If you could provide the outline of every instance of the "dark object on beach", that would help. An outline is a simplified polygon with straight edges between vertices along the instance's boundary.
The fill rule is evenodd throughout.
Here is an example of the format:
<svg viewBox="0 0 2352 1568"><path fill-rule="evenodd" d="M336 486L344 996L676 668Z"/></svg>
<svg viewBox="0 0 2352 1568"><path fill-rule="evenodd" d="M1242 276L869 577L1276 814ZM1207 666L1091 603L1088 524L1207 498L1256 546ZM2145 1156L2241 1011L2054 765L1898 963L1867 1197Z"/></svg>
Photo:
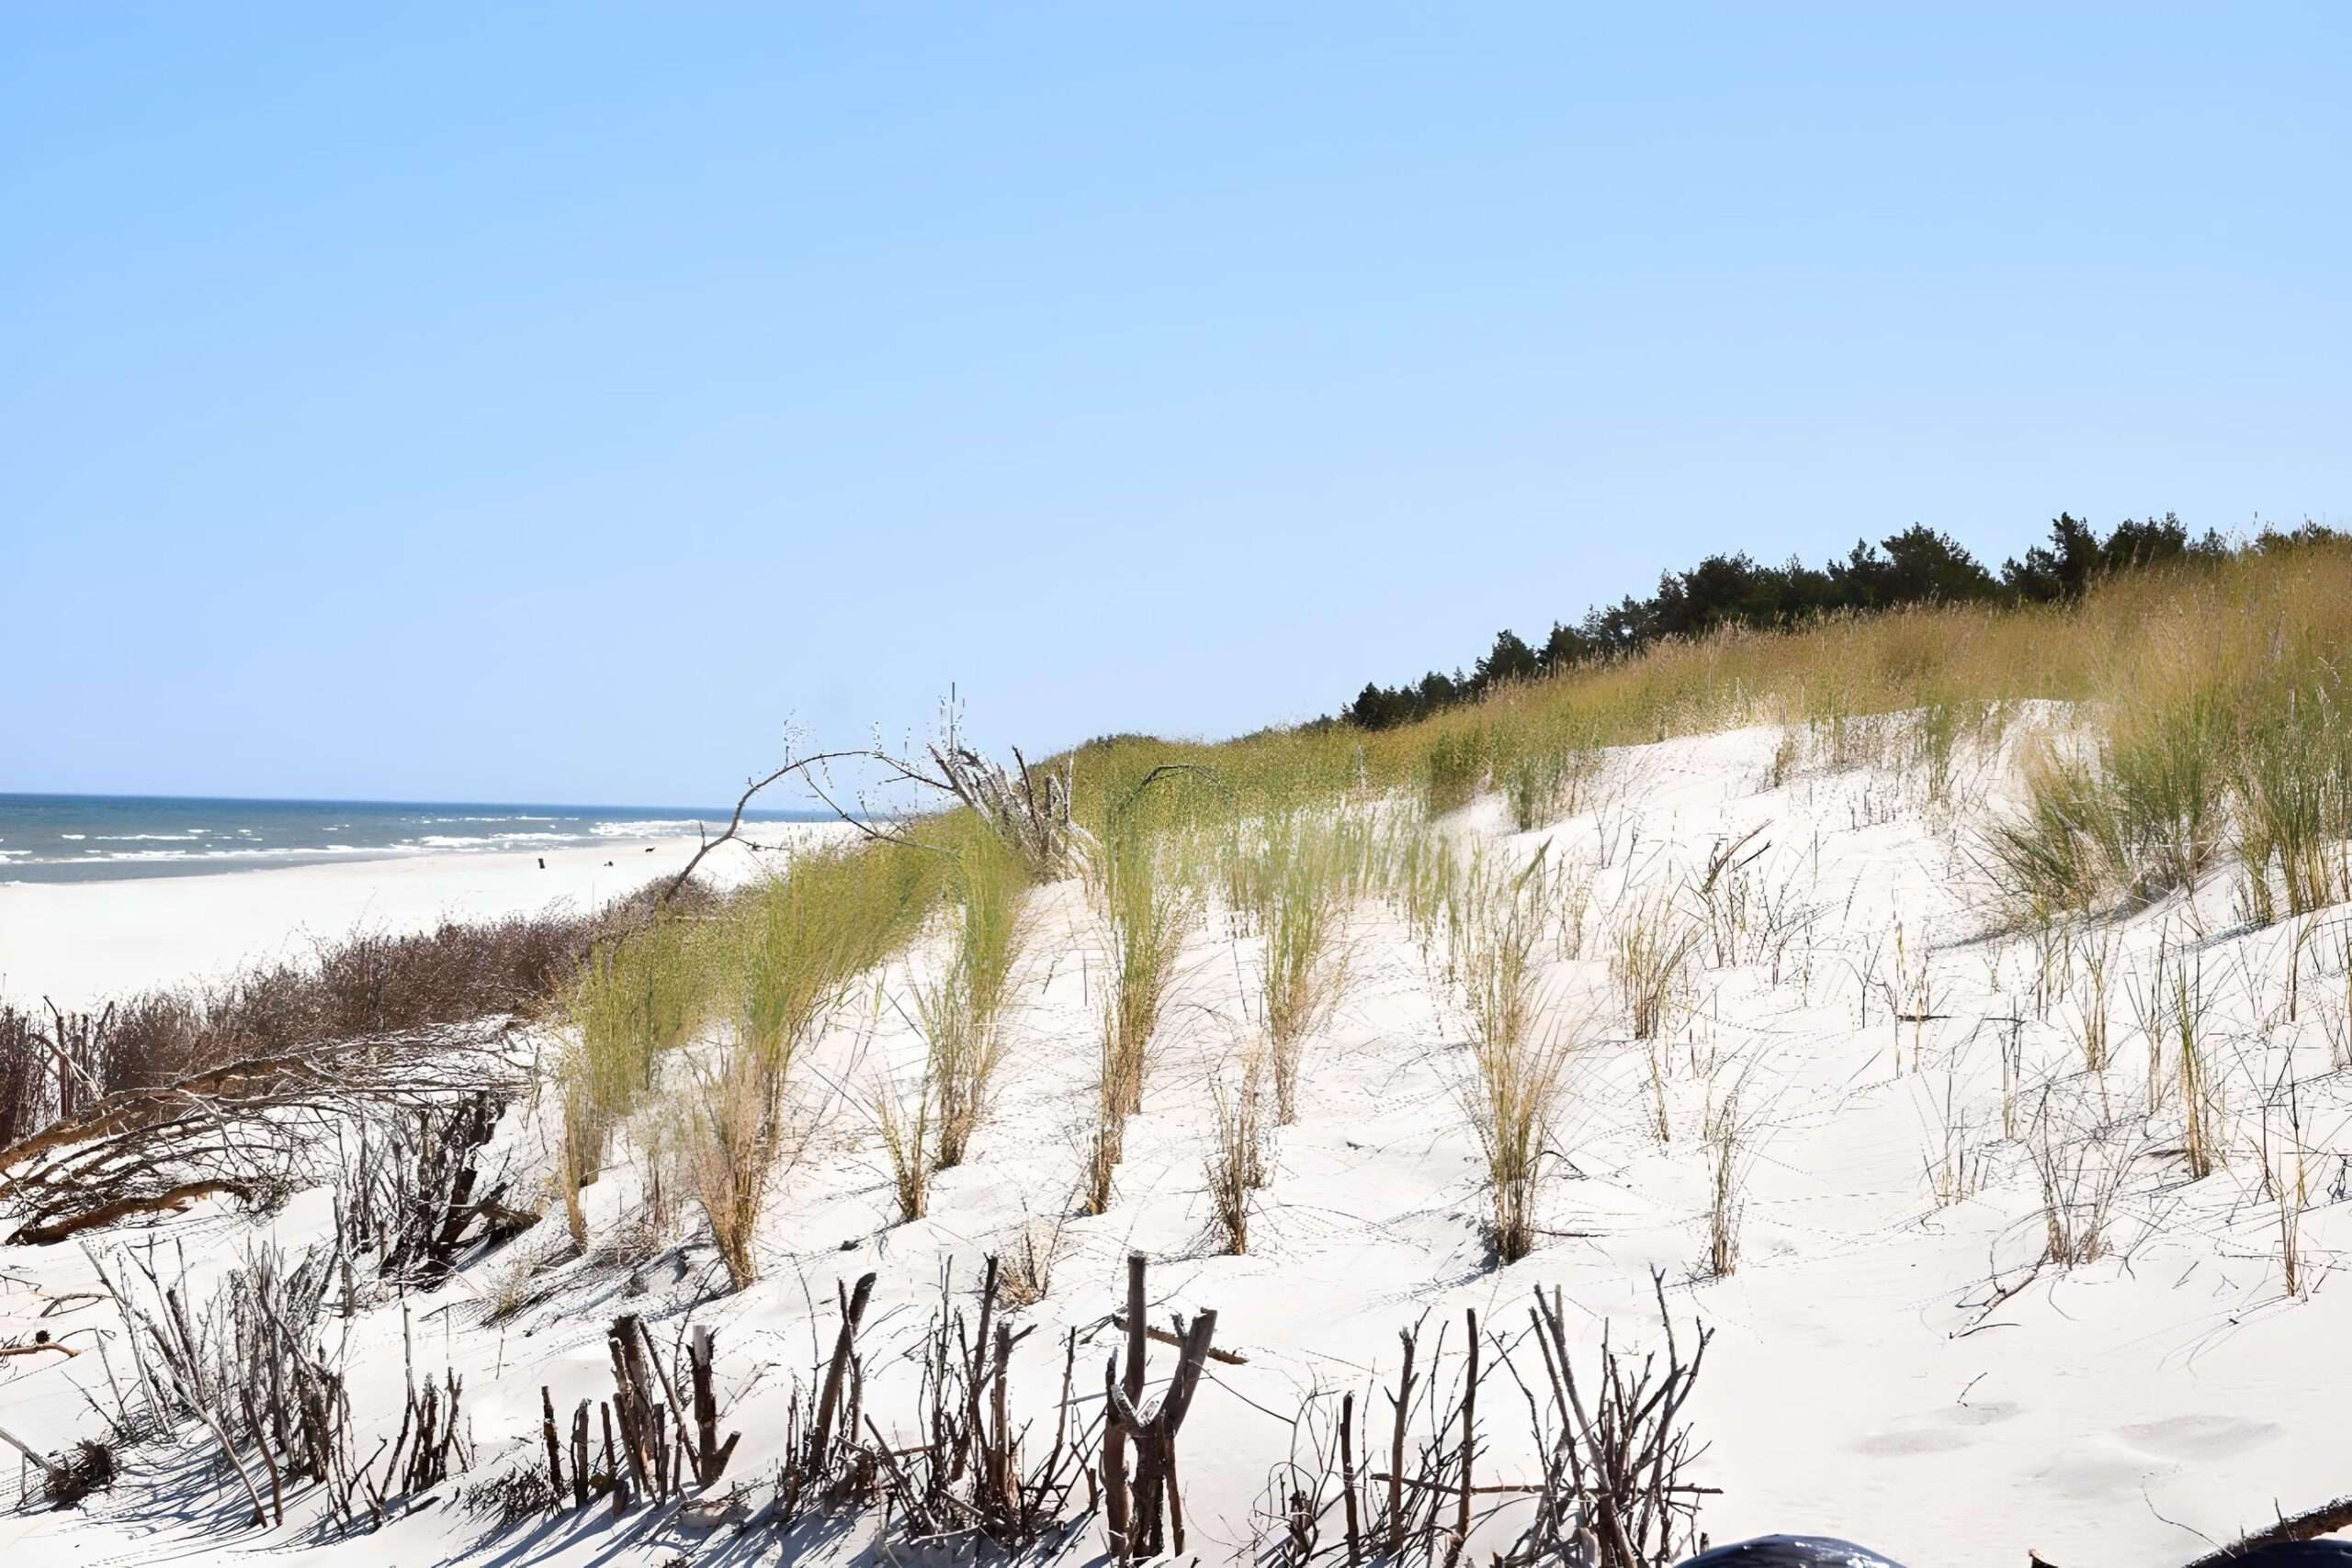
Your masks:
<svg viewBox="0 0 2352 1568"><path fill-rule="evenodd" d="M546 869L545 861L543 857L537 857L537 867L542 870Z"/></svg>
<svg viewBox="0 0 2352 1568"><path fill-rule="evenodd" d="M1890 1559L1867 1549L1834 1538L1796 1535L1771 1535L1715 1547L1686 1561L1680 1568L1902 1568Z"/></svg>
<svg viewBox="0 0 2352 1568"><path fill-rule="evenodd" d="M2346 1496L2295 1516L2281 1517L2273 1526L2251 1533L2235 1542L2194 1560L2187 1568L2238 1568L2243 1563L2263 1568L2321 1568L2324 1565L2352 1568L2352 1544L2313 1539L2352 1527L2352 1496Z"/></svg>
<svg viewBox="0 0 2352 1568"><path fill-rule="evenodd" d="M2234 1555L2218 1556L2199 1561L2225 1562L2233 1568L2352 1568L2352 1543L2344 1540L2290 1540L2275 1541L2237 1551Z"/></svg>
<svg viewBox="0 0 2352 1568"><path fill-rule="evenodd" d="M79 1443L62 1464L47 1472L45 1491L50 1503L63 1508L111 1485L117 1472L111 1450L106 1443L85 1440Z"/></svg>

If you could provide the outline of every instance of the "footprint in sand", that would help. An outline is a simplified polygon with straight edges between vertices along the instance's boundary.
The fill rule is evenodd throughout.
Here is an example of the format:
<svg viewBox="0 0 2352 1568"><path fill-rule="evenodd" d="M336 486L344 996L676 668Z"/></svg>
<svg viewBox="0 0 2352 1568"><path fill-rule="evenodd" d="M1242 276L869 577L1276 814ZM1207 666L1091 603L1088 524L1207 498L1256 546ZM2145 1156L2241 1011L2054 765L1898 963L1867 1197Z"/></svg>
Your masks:
<svg viewBox="0 0 2352 1568"><path fill-rule="evenodd" d="M1853 1445L1854 1451L1876 1457L1902 1457L1949 1452L1970 1446L1975 1440L1964 1433L1931 1429L1877 1433L1864 1437Z"/></svg>
<svg viewBox="0 0 2352 1568"><path fill-rule="evenodd" d="M1999 1402L1986 1402L1973 1404L1955 1406L1940 1414L1938 1418L1948 1425L1959 1427L1973 1427L1995 1425L2014 1419L2021 1414L2021 1406L2014 1403Z"/></svg>
<svg viewBox="0 0 2352 1568"><path fill-rule="evenodd" d="M2243 1453L2274 1440L2283 1433L2281 1426L2222 1416L2190 1415L2118 1429L2117 1435L2129 1444L2143 1451L2182 1461L2217 1459Z"/></svg>

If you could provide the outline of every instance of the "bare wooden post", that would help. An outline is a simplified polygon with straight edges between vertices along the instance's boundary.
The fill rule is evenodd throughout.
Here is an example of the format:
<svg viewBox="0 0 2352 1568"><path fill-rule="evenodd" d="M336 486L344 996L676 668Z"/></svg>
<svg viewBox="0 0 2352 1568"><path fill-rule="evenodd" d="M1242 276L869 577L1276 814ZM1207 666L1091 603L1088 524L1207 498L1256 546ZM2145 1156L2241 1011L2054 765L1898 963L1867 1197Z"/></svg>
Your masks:
<svg viewBox="0 0 2352 1568"><path fill-rule="evenodd" d="M1179 1555L1186 1549L1176 1461L1175 1438L1189 1408L1211 1347L1217 1314L1213 1310L1204 1310L1195 1316L1173 1382L1154 1421L1156 1443L1159 1450L1171 1536L1170 1551Z"/></svg>
<svg viewBox="0 0 2352 1568"><path fill-rule="evenodd" d="M667 1411L662 1406L654 1404L643 1413L648 1418L643 1435L650 1451L650 1469L652 1474L654 1499L658 1501L666 1499L672 1490L672 1473L670 1463L672 1444L665 1434Z"/></svg>
<svg viewBox="0 0 2352 1568"><path fill-rule="evenodd" d="M1472 1520L1476 1398L1479 1374L1479 1345L1477 1315L1474 1308L1466 1312L1468 1367L1463 1406L1463 1433L1461 1446L1461 1481L1456 1527L1447 1560L1449 1566L1459 1560L1466 1544Z"/></svg>
<svg viewBox="0 0 2352 1568"><path fill-rule="evenodd" d="M621 1473L614 1441L612 1413L610 1404L600 1404L599 1408L603 1425L605 1472L612 1483L613 1506L616 1518L625 1512L629 1500L629 1487Z"/></svg>
<svg viewBox="0 0 2352 1568"><path fill-rule="evenodd" d="M589 1427L590 1400L582 1399L575 1409L572 1426L573 1493L576 1507L583 1509L589 1505L591 1472Z"/></svg>
<svg viewBox="0 0 2352 1568"><path fill-rule="evenodd" d="M689 1360L694 1414L699 1435L697 1480L705 1486L714 1484L724 1473L741 1433L730 1433L722 1445L718 1440L717 1410L713 1381L714 1346L712 1331L707 1325L695 1325L689 1337Z"/></svg>
<svg viewBox="0 0 2352 1568"><path fill-rule="evenodd" d="M1355 1466L1352 1451L1353 1394L1350 1393L1343 1397L1340 1436L1349 1568L1359 1568L1362 1560Z"/></svg>
<svg viewBox="0 0 2352 1568"><path fill-rule="evenodd" d="M560 1499L564 1490L564 1479L560 1457L560 1448L550 1389L546 1385L542 1386L543 1417L543 1436L548 1455L552 1495Z"/></svg>
<svg viewBox="0 0 2352 1568"><path fill-rule="evenodd" d="M816 1420L808 1434L810 1465L819 1465L829 1453L832 1441L832 1428L857 1328L870 1298L877 1275L871 1271L860 1277L843 1307L842 1319L826 1376Z"/></svg>
<svg viewBox="0 0 2352 1568"><path fill-rule="evenodd" d="M678 1441L685 1446L694 1466L694 1473L699 1476L701 1458L687 1431L687 1411L678 1394L668 1370L663 1366L658 1347L639 1318L637 1322L638 1336L643 1346L644 1358L668 1403L669 1409L675 1421L675 1435ZM673 1472L675 1486L684 1486L683 1472ZM646 1393L650 1404L650 1389L647 1388Z"/></svg>
<svg viewBox="0 0 2352 1568"><path fill-rule="evenodd" d="M1108 1530L1113 1555L1124 1562L1131 1554L1132 1513L1126 1464L1127 1431L1114 1420L1105 1426L1102 1451ZM1130 1407L1141 1396L1144 1385L1146 1344L1146 1255L1131 1252L1127 1259L1126 1359L1122 1386Z"/></svg>
<svg viewBox="0 0 2352 1568"><path fill-rule="evenodd" d="M1403 1348L1403 1363L1397 1393L1390 1397L1394 1411L1394 1427L1389 1475L1387 1554L1394 1559L1403 1551L1405 1526L1403 1501L1403 1474L1411 1393L1415 1379L1413 1368L1416 1347L1416 1332L1410 1329L1399 1331Z"/></svg>
<svg viewBox="0 0 2352 1568"><path fill-rule="evenodd" d="M991 1497L1002 1500L1009 1507L1015 1503L1008 1412L1008 1365L1015 1339L1011 1325L1000 1320L995 1327L994 1371L991 1399L988 1482Z"/></svg>
<svg viewBox="0 0 2352 1568"><path fill-rule="evenodd" d="M1106 1364L1106 1431L1123 1428L1136 1455L1133 1496L1125 1546L1131 1556L1152 1556L1166 1549L1181 1554L1185 1549L1174 1439L1187 1413L1213 1338L1216 1314L1208 1309L1198 1314L1184 1336L1182 1354L1169 1390L1156 1412L1148 1418L1139 1415L1133 1401L1111 1377L1113 1367Z"/></svg>
<svg viewBox="0 0 2352 1568"><path fill-rule="evenodd" d="M636 1342L636 1318L626 1314L615 1320L608 1333L608 1347L616 1382L616 1393L613 1404L622 1451L637 1491L650 1495L653 1489L650 1454L646 1442L650 1403L643 1397L642 1354Z"/></svg>

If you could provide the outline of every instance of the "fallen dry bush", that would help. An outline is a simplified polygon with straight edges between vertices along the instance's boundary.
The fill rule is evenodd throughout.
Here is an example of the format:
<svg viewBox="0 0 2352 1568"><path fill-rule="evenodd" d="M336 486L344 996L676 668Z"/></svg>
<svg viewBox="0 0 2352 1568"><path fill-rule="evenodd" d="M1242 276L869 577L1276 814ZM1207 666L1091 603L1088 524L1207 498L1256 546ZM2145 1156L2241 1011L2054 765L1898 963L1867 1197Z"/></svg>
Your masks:
<svg viewBox="0 0 2352 1568"><path fill-rule="evenodd" d="M307 1182L342 1180L348 1175L340 1139L375 1125L379 1140L398 1142L394 1122L437 1113L471 1096L509 1094L519 1087L522 1066L507 1052L504 1030L479 1027L418 1031L312 1048L297 1055L237 1062L162 1086L119 1090L86 1111L0 1150L0 1196L19 1217L11 1244L46 1244L139 1214L175 1212L201 1197L225 1194L254 1202L286 1194ZM469 1185L457 1201L473 1218L496 1219L475 1203ZM463 1164L445 1172L454 1182Z"/></svg>

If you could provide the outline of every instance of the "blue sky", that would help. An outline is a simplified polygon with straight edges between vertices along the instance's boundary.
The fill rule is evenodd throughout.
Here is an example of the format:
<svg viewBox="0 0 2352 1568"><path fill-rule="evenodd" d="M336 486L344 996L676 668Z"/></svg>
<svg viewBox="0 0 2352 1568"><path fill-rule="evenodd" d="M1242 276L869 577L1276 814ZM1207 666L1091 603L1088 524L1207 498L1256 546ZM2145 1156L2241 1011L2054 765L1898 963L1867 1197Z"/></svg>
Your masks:
<svg viewBox="0 0 2352 1568"><path fill-rule="evenodd" d="M1716 548L1815 558L1922 521L1998 559L2065 507L2100 522L2174 509L2196 527L2352 516L2346 8L1239 6L123 6L92 4L0 10L0 789L492 799L707 801L775 754L787 720L826 744L924 728L952 681L983 739L1046 748L1114 728L1218 734L1333 709L1363 682L1467 660L1505 624L1532 634Z"/></svg>

